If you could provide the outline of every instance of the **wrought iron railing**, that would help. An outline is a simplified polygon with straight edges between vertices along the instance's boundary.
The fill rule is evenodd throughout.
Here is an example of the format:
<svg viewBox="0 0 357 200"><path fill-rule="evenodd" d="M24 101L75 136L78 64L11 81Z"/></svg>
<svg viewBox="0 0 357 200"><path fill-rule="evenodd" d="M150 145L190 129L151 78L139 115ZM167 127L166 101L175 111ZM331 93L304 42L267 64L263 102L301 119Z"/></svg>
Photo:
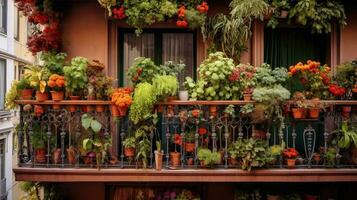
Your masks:
<svg viewBox="0 0 357 200"><path fill-rule="evenodd" d="M329 107L316 119L308 119L294 120L289 111L289 105L293 102L286 102L285 113L285 128L281 132L276 124L272 121L263 127L254 124L249 116L240 114L239 110L248 103L255 102L233 101L174 101L157 105L155 109L158 111L160 119L156 129L147 136L151 147L147 153L148 168L155 168L155 157L156 141L160 141L164 153L163 168L171 169L202 168L198 156L199 148L206 148L221 154L221 161L213 165L214 168L239 168L242 163L238 160L233 159L230 153L231 145L236 141L248 138L263 138L268 141L269 146L285 144L285 148L290 147L296 148L300 155L297 161L296 168L353 168L357 165L353 152L339 149L338 145L333 144L334 138L339 137L342 122L346 120L355 125L357 121L357 101L322 101ZM137 159L136 154L140 147L139 140L135 145L136 152L127 153L122 141L133 135L136 127L127 118L112 118L110 111L110 102L94 101L71 101L55 102L18 101L20 108L20 120L17 130L19 149L19 167L56 167L69 168L96 167L96 156L83 150L83 128L81 122L81 116L86 113L96 118L102 125L101 134L105 137L112 135L113 144L112 148L101 161L100 168L141 168L143 159ZM264 168L284 168L286 165L284 157L280 154L275 160L268 163ZM36 105L42 105L43 113L37 115L31 110ZM225 111L229 105L234 111L235 115L228 115ZM105 110L96 110L96 105L105 105ZM67 108L71 105L76 105L76 109L72 112ZM352 108L347 113L341 110L346 106ZM334 152L329 152L329 146L334 145ZM28 104L32 104L32 108L28 108ZM38 144L39 140L43 144Z"/></svg>

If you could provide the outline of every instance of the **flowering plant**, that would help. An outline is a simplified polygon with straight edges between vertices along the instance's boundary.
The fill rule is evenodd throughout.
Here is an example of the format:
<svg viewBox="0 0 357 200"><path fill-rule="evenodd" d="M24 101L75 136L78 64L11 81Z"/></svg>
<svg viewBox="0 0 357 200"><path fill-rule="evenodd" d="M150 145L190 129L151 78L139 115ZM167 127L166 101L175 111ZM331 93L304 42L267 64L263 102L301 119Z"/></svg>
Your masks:
<svg viewBox="0 0 357 200"><path fill-rule="evenodd" d="M323 97L327 97L328 95L328 88L330 84L331 79L330 76L330 69L327 65L321 66L319 62L308 60L306 65L300 62L295 65L296 66L291 66L289 69L289 76L292 77L298 77L301 83L304 87L306 91L310 93L311 97L316 97L318 98Z"/></svg>
<svg viewBox="0 0 357 200"><path fill-rule="evenodd" d="M299 154L297 150L294 148L288 148L283 151L283 155L284 157L289 159L293 159L297 158L298 154Z"/></svg>
<svg viewBox="0 0 357 200"><path fill-rule="evenodd" d="M253 89L256 85L256 83L254 79L254 76L257 70L257 68L251 65L247 64L239 64L232 72L229 78L230 81L235 82L239 81L243 88L245 94L251 94L253 91Z"/></svg>
<svg viewBox="0 0 357 200"><path fill-rule="evenodd" d="M329 87L329 91L332 95L336 97L340 97L344 95L346 92L346 88L340 86L336 84L330 84Z"/></svg>
<svg viewBox="0 0 357 200"><path fill-rule="evenodd" d="M129 107L132 103L132 96L131 98L132 89L130 88L117 88L119 89L115 89L113 93L112 92L111 100L116 106L121 107Z"/></svg>
<svg viewBox="0 0 357 200"><path fill-rule="evenodd" d="M57 74L54 74L50 76L49 79L48 83L47 83L50 88L54 91L62 91L64 89L65 83L65 77L63 76L61 76Z"/></svg>

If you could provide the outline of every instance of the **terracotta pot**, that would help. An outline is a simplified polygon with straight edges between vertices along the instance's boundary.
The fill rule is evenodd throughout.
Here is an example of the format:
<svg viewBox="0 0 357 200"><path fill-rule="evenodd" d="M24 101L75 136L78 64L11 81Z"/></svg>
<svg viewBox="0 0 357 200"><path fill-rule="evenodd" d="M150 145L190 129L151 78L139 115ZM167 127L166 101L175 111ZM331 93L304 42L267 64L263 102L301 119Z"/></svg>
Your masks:
<svg viewBox="0 0 357 200"><path fill-rule="evenodd" d="M86 106L81 106L81 111L87 113L88 111L88 107Z"/></svg>
<svg viewBox="0 0 357 200"><path fill-rule="evenodd" d="M302 108L292 108L292 110L291 108L294 119L303 119L304 117L304 109Z"/></svg>
<svg viewBox="0 0 357 200"><path fill-rule="evenodd" d="M201 160L200 162L200 166L203 167L207 167L207 165L206 165L204 160Z"/></svg>
<svg viewBox="0 0 357 200"><path fill-rule="evenodd" d="M289 11L286 10L282 10L280 14L280 18L284 19L288 17Z"/></svg>
<svg viewBox="0 0 357 200"><path fill-rule="evenodd" d="M190 153L194 152L195 150L195 143L190 142L186 142L185 145L185 152Z"/></svg>
<svg viewBox="0 0 357 200"><path fill-rule="evenodd" d="M72 112L76 112L77 108L77 106L75 105L69 105L68 107L68 111L74 113ZM80 98L80 96L69 96L70 100L79 100Z"/></svg>
<svg viewBox="0 0 357 200"><path fill-rule="evenodd" d="M80 96L69 96L70 100L80 100Z"/></svg>
<svg viewBox="0 0 357 200"><path fill-rule="evenodd" d="M210 106L209 109L210 115L214 117L218 116L217 115L217 106Z"/></svg>
<svg viewBox="0 0 357 200"><path fill-rule="evenodd" d="M319 164L321 160L321 154L317 153L316 152L313 156L313 161L317 164Z"/></svg>
<svg viewBox="0 0 357 200"><path fill-rule="evenodd" d="M168 103L169 102L172 101L177 100L177 96L170 96L168 97L167 98Z"/></svg>
<svg viewBox="0 0 357 200"><path fill-rule="evenodd" d="M315 109L311 109L307 110L309 111L309 117L313 119L315 119L319 118L320 110L321 109L316 108Z"/></svg>
<svg viewBox="0 0 357 200"><path fill-rule="evenodd" d="M124 107L117 107L119 112L119 115L122 117L126 116L128 109L128 107L126 106Z"/></svg>
<svg viewBox="0 0 357 200"><path fill-rule="evenodd" d="M243 97L244 101L251 101L252 99L252 94L244 94Z"/></svg>
<svg viewBox="0 0 357 200"><path fill-rule="evenodd" d="M70 146L67 150L67 155L68 163L73 165L76 164L76 149L72 146Z"/></svg>
<svg viewBox="0 0 357 200"><path fill-rule="evenodd" d="M164 156L163 152L161 152L155 151L155 166L156 170L161 170L162 168L162 166L163 154Z"/></svg>
<svg viewBox="0 0 357 200"><path fill-rule="evenodd" d="M234 166L238 164L239 163L237 159L235 158L229 157L228 160L229 165L233 165Z"/></svg>
<svg viewBox="0 0 357 200"><path fill-rule="evenodd" d="M127 148L124 149L124 154L126 157L130 157L130 158L135 156L135 148L131 147Z"/></svg>
<svg viewBox="0 0 357 200"><path fill-rule="evenodd" d="M50 91L51 95L53 101L62 101L64 98L64 92L62 91Z"/></svg>
<svg viewBox="0 0 357 200"><path fill-rule="evenodd" d="M53 153L53 162L54 164L58 164L61 163L61 150L62 149L58 148L54 150Z"/></svg>
<svg viewBox="0 0 357 200"><path fill-rule="evenodd" d="M296 159L287 159L287 164L288 168L295 168Z"/></svg>
<svg viewBox="0 0 357 200"><path fill-rule="evenodd" d="M88 165L92 164L92 157L86 156L83 157L84 164Z"/></svg>
<svg viewBox="0 0 357 200"><path fill-rule="evenodd" d="M179 152L171 152L170 155L171 165L174 167L178 167L180 165L181 161L180 159L181 155Z"/></svg>
<svg viewBox="0 0 357 200"><path fill-rule="evenodd" d="M120 113L117 106L115 105L111 105L111 112L113 117L119 117L120 115Z"/></svg>
<svg viewBox="0 0 357 200"><path fill-rule="evenodd" d="M42 93L38 91L36 91L36 100L40 102L44 101L49 100L49 93L46 92Z"/></svg>
<svg viewBox="0 0 357 200"><path fill-rule="evenodd" d="M187 161L187 165L191 166L194 165L194 159L192 158L188 158Z"/></svg>
<svg viewBox="0 0 357 200"><path fill-rule="evenodd" d="M266 198L268 200L279 200L280 198L280 196L276 195L267 195Z"/></svg>
<svg viewBox="0 0 357 200"><path fill-rule="evenodd" d="M23 100L30 100L32 99L33 89L24 89L20 91L22 101Z"/></svg>
<svg viewBox="0 0 357 200"><path fill-rule="evenodd" d="M345 113L350 113L352 111L352 107L350 106L343 106L342 108L342 112Z"/></svg>
<svg viewBox="0 0 357 200"><path fill-rule="evenodd" d="M157 112L162 113L164 110L164 106L162 105L158 105L157 110Z"/></svg>
<svg viewBox="0 0 357 200"><path fill-rule="evenodd" d="M173 117L175 113L174 112L174 107L172 105L168 105L167 108L167 117Z"/></svg>
<svg viewBox="0 0 357 200"><path fill-rule="evenodd" d="M105 108L105 106L103 105L97 105L96 104L95 109L97 113L101 113L104 112Z"/></svg>
<svg viewBox="0 0 357 200"><path fill-rule="evenodd" d="M45 157L46 153L46 150L43 148L39 148L41 149L35 149L35 162L38 163L42 163L42 164L46 162L46 155Z"/></svg>

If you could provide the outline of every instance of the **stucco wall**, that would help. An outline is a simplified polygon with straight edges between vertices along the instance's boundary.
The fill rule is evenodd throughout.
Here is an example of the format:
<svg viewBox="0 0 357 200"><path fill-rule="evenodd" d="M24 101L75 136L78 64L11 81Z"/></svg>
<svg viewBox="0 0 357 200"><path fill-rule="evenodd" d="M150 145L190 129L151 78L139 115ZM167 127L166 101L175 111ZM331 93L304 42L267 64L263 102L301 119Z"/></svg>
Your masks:
<svg viewBox="0 0 357 200"><path fill-rule="evenodd" d="M62 21L61 21L63 33L63 39L64 51L68 53L69 58L76 56L82 56L86 57L90 59L95 59L99 60L107 65L108 46L107 31L107 21L105 15L105 9L101 8L97 1L78 1L68 5L67 6L64 13L64 17Z"/></svg>
<svg viewBox="0 0 357 200"><path fill-rule="evenodd" d="M345 27L341 30L340 41L340 61L341 63L354 60L357 60L357 11L356 13L357 6L355 5L347 5L349 6L344 6L346 7L347 21L347 26Z"/></svg>

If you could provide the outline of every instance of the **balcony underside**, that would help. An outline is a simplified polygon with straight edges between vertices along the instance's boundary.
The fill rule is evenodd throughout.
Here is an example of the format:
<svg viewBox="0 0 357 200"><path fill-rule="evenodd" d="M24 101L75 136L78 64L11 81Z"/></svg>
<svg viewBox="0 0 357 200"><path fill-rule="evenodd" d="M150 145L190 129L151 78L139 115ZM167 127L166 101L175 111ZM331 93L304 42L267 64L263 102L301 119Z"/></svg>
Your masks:
<svg viewBox="0 0 357 200"><path fill-rule="evenodd" d="M256 170L249 172L236 169L198 169L176 170L164 170L158 171L151 169L79 169L47 168L14 168L16 181L31 181L54 182L357 182L357 169L268 169Z"/></svg>

